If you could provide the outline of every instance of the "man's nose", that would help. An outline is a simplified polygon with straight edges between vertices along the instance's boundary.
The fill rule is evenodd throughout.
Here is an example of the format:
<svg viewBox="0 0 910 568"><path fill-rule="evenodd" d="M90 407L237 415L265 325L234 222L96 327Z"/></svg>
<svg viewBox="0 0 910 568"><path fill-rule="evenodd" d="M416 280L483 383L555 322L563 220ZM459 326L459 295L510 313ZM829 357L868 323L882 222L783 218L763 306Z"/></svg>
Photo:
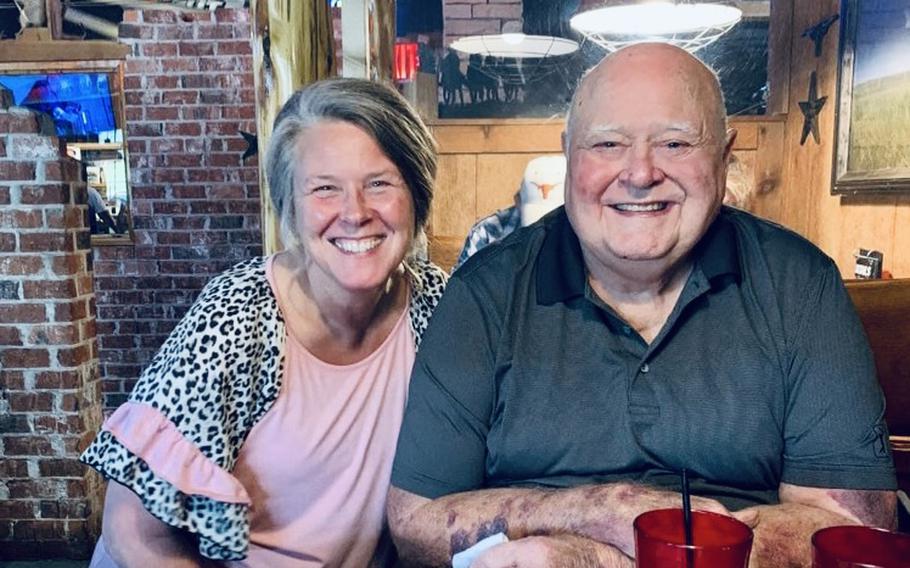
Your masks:
<svg viewBox="0 0 910 568"><path fill-rule="evenodd" d="M648 189L662 182L666 176L662 169L656 164L653 149L647 146L633 147L629 153L625 169L620 178L621 181L634 189Z"/></svg>

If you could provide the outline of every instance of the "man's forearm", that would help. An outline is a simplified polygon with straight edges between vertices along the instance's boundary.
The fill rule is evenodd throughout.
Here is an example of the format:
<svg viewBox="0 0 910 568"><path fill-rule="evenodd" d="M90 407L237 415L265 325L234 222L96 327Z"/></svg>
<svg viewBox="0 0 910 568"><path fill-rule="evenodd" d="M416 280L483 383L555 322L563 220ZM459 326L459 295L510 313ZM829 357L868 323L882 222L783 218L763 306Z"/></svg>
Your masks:
<svg viewBox="0 0 910 568"><path fill-rule="evenodd" d="M632 522L639 513L651 509L680 506L679 494L626 483L618 483L553 490L516 488L490 489L451 495L430 501L393 488L389 498L389 520L401 558L422 565L442 565L448 563L452 555L471 546L487 536L501 532L513 540L538 535L573 534L614 546L628 556L634 552ZM725 509L714 501L695 498L694 507L726 513Z"/></svg>

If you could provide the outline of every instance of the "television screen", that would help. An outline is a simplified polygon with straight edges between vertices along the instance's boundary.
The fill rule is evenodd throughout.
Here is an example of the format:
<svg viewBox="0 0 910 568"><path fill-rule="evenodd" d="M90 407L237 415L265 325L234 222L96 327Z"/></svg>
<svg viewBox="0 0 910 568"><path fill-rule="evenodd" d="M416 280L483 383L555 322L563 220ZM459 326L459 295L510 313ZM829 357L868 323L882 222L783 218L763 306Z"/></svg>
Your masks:
<svg viewBox="0 0 910 568"><path fill-rule="evenodd" d="M0 75L0 85L11 91L16 105L26 107L46 114L52 118L58 137L68 141L101 141L98 134L117 129L111 98L110 80L108 73L76 72L27 74L15 75Z"/></svg>

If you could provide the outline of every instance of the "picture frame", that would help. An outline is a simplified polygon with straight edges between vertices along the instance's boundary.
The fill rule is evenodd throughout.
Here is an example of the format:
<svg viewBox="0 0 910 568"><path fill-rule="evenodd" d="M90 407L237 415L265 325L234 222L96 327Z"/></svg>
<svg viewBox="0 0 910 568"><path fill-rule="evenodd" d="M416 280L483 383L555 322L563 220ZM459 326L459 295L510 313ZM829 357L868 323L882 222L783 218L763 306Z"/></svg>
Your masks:
<svg viewBox="0 0 910 568"><path fill-rule="evenodd" d="M841 0L839 66L832 194L851 195L910 191L910 76L910 59L906 55L910 50L910 0Z"/></svg>

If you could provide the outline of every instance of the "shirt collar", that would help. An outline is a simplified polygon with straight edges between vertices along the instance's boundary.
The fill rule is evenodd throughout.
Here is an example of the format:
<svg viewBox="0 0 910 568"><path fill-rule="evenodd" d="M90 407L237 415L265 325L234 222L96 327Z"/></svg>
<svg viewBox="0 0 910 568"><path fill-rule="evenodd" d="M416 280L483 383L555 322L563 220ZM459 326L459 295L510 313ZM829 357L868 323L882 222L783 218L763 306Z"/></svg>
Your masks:
<svg viewBox="0 0 910 568"><path fill-rule="evenodd" d="M538 303L548 305L584 295L586 283L586 270L579 241L567 218L563 207L558 212L550 217L547 227L547 232L536 263L536 282ZM709 282L723 275L732 275L738 278L741 273L735 229L728 218L729 211L724 207L694 250L697 265Z"/></svg>

